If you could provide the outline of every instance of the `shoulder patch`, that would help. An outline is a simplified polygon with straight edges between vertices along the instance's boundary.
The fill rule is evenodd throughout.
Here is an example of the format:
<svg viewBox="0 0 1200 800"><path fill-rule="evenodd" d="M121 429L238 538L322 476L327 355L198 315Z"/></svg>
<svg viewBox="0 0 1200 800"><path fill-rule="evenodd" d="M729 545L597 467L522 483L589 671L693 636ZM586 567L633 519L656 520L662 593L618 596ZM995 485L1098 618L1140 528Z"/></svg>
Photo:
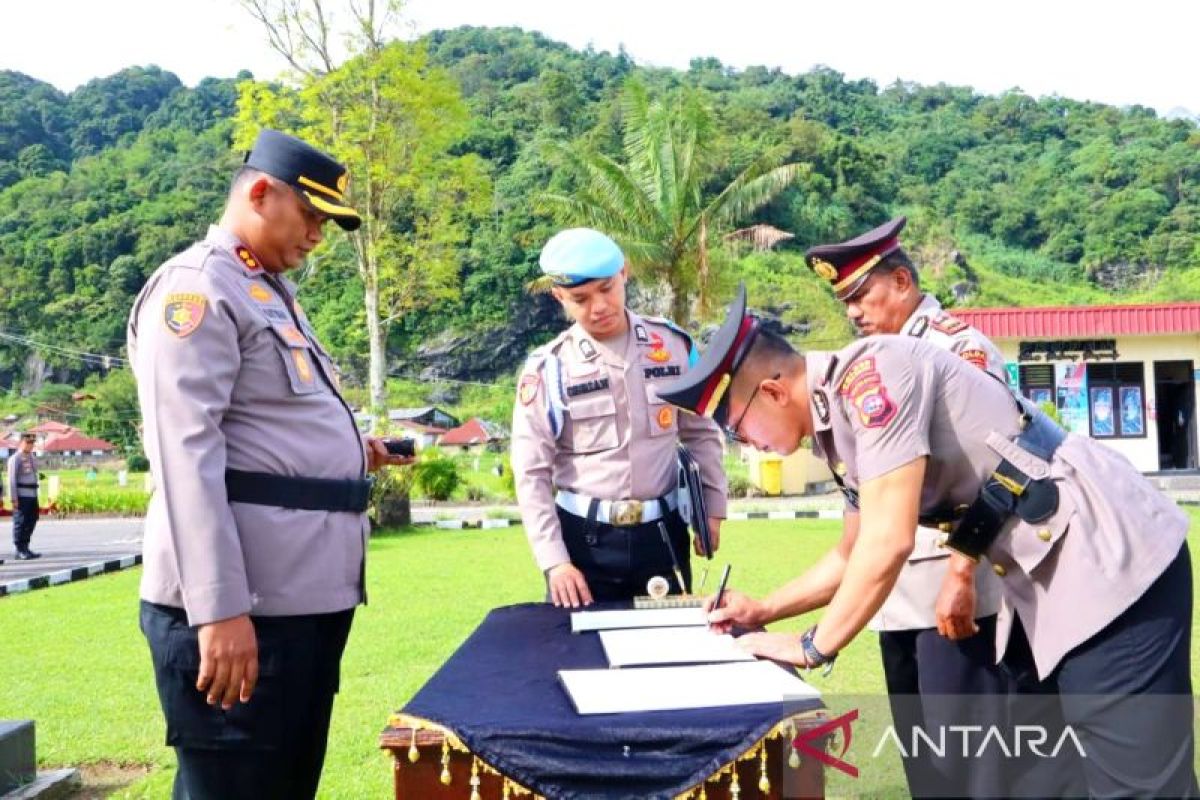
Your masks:
<svg viewBox="0 0 1200 800"><path fill-rule="evenodd" d="M942 314L931 321L930 325L935 330L948 335L954 335L966 329L968 324L948 314Z"/></svg>
<svg viewBox="0 0 1200 800"><path fill-rule="evenodd" d="M537 396L541 383L540 374L535 372L525 374L521 379L518 390L518 397L522 405L530 405Z"/></svg>
<svg viewBox="0 0 1200 800"><path fill-rule="evenodd" d="M988 367L988 358L987 354L984 350L976 348L962 350L959 354L961 358L977 367L986 371Z"/></svg>
<svg viewBox="0 0 1200 800"><path fill-rule="evenodd" d="M174 293L168 295L164 302L164 323L169 331L177 337L182 338L186 337L199 328L205 315L207 304L207 299L205 295L197 293Z"/></svg>
<svg viewBox="0 0 1200 800"><path fill-rule="evenodd" d="M880 383L880 377L875 365L875 360L872 355L855 361L846 369L838 388L838 394L851 397L855 397L870 387Z"/></svg>
<svg viewBox="0 0 1200 800"><path fill-rule="evenodd" d="M888 394L886 388L880 382L865 388L853 397L853 403L859 415L860 421L866 428L877 428L886 426L896 415L897 407Z"/></svg>

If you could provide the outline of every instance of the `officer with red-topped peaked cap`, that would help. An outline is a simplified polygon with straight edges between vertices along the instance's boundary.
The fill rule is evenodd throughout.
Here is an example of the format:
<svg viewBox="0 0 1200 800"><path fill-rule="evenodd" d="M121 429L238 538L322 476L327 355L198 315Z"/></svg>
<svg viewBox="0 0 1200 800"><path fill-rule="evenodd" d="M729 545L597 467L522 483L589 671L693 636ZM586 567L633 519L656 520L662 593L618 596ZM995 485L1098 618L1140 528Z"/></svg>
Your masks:
<svg viewBox="0 0 1200 800"><path fill-rule="evenodd" d="M878 631L885 678L897 728L905 738L911 729L936 720L948 697L959 697L963 703L979 703L978 695L1007 693L1016 686L994 661L995 625L1001 602L1001 580L988 570L952 569L944 531L919 525L913 549L889 597L869 626ZM899 241L907 220L903 215L847 241L811 247L806 253L806 263L818 276L828 280L859 335L900 334L930 342L989 372L1000 381L1007 381L1004 360L999 350L979 331L947 314L932 294L921 294L918 271ZM994 763L981 759L972 765L972 796L1004 796L1010 793ZM922 794L919 784L922 770L909 769L909 785L915 795ZM857 525L857 509L847 506L844 519ZM919 696L933 697L929 703L922 703Z"/></svg>
<svg viewBox="0 0 1200 800"><path fill-rule="evenodd" d="M819 624L802 633L749 633L739 640L753 653L809 667L828 665L883 606L914 548L917 523L947 527L955 558L988 561L1006 601L997 624L997 650L1009 670L1035 672L1084 755L1069 762L1087 784L1075 788L1093 796L1195 797L1190 649L1192 590L1186 515L1147 481L1124 457L1097 441L1069 433L984 371L941 348L911 336L870 336L835 352L800 354L747 313L742 289L708 350L691 371L658 392L672 404L718 421L731 434L763 450L791 454L809 436L860 513L837 546L820 561L815 575L801 576L759 601L733 591L708 617L715 626L760 626L821 605L827 608ZM969 795L969 785L938 786L941 795ZM845 274L856 282L872 255ZM1033 787L1042 796L1064 796Z"/></svg>
<svg viewBox="0 0 1200 800"><path fill-rule="evenodd" d="M624 305L629 269L622 250L609 236L587 227L560 231L544 245L539 261L555 298L574 322L566 331L531 353L519 377L513 417L511 457L520 509L535 561L546 577L550 602L571 608L597 601L628 600L646 593L650 578L666 577L675 593L690 590L690 544L676 494L677 445L683 442L699 464L714 546L719 542L720 521L725 517L726 489L719 429L709 420L681 414L655 394L659 386L687 372L698 355L689 335L666 319L638 316ZM663 540L660 524L665 525L669 543Z"/></svg>

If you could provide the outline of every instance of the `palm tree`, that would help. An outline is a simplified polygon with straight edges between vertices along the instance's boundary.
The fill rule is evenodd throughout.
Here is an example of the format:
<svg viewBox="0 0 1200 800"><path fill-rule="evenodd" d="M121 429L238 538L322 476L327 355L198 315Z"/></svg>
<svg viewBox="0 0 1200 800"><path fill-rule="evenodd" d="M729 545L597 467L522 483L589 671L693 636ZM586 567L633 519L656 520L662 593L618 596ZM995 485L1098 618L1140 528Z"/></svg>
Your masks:
<svg viewBox="0 0 1200 800"><path fill-rule="evenodd" d="M714 196L703 191L715 171L708 152L716 135L711 115L696 92L686 93L673 102L651 99L642 85L632 81L626 86L622 103L623 164L586 146L555 148L575 177L577 188L571 194L547 193L538 198L542 207L553 211L562 223L592 226L612 236L624 250L635 276L663 291L673 320L685 325L695 312L708 312L721 249L710 250L710 241L720 242L720 236L779 194L800 175L804 166L796 163L776 165L778 158L769 152L755 161Z"/></svg>

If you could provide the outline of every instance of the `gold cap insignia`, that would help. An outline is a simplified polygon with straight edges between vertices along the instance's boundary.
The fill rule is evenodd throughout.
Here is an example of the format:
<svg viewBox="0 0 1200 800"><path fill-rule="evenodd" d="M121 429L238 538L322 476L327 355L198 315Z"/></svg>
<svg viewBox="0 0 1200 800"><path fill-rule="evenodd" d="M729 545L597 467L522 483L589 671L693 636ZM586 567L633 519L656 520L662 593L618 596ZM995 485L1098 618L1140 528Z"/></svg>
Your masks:
<svg viewBox="0 0 1200 800"><path fill-rule="evenodd" d="M345 193L348 185L348 172L343 172L337 179L336 186L339 193Z"/></svg>
<svg viewBox="0 0 1200 800"><path fill-rule="evenodd" d="M832 281L837 277L837 270L831 263L820 258L814 258L812 261L812 267L814 271L820 278Z"/></svg>

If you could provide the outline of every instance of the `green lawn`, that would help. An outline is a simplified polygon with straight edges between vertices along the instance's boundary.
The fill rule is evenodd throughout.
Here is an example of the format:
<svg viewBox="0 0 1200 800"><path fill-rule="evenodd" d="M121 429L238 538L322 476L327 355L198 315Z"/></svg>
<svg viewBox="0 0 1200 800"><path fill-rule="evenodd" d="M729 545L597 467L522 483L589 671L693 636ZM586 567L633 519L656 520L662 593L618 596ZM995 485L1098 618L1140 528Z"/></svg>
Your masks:
<svg viewBox="0 0 1200 800"><path fill-rule="evenodd" d="M343 664L342 692L337 700L321 797L357 799L390 796L390 765L375 745L389 712L403 705L492 607L541 598L542 586L520 528L483 531L409 530L372 539L368 573L370 605L359 610ZM130 571L0 600L0 718L35 718L38 726L38 755L42 766L94 764L153 764L157 770L113 796L157 799L168 795L174 757L162 743L163 730L146 648L137 626L137 570ZM802 570L835 541L840 524L821 521L728 522L723 531L721 556L713 563L734 563L731 585L754 594L763 593ZM829 679L813 678L823 689L840 694L881 693L883 688L876 637L865 633L846 649ZM804 622L791 622L785 627L798 630Z"/></svg>

